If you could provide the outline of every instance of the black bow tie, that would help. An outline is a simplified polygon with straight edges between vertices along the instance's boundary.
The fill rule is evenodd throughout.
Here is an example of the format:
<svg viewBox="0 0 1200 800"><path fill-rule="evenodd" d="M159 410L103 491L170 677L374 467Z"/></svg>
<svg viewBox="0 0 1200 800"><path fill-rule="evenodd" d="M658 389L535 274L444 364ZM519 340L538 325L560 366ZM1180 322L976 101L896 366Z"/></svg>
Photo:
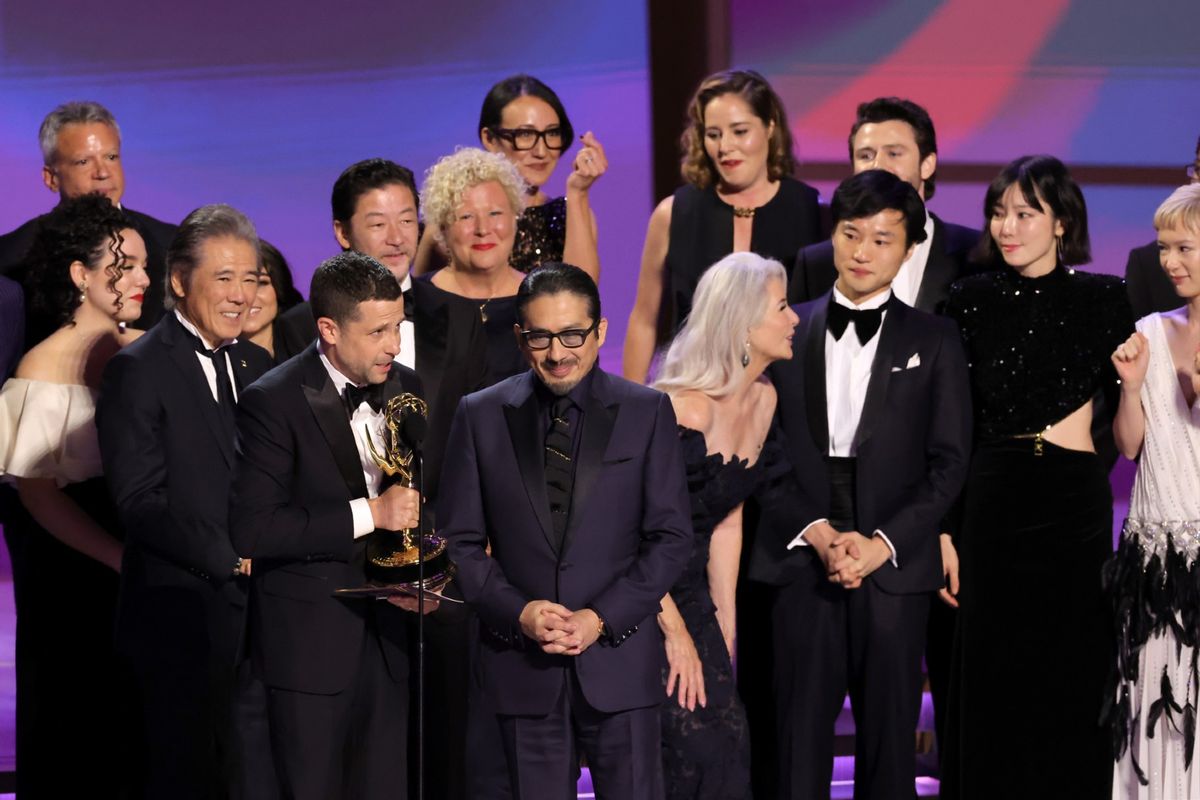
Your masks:
<svg viewBox="0 0 1200 800"><path fill-rule="evenodd" d="M840 340L849 323L853 322L855 326L855 332L861 344L865 346L874 336L879 329L882 321L882 315L890 302L890 298L877 308L862 310L856 310L837 303L831 298L827 315L827 327L836 340Z"/></svg>
<svg viewBox="0 0 1200 800"><path fill-rule="evenodd" d="M357 387L352 384L347 383L344 389L343 398L349 415L352 416L361 404L365 402L377 413L383 410L385 400L385 383L371 384L361 387Z"/></svg>
<svg viewBox="0 0 1200 800"><path fill-rule="evenodd" d="M402 292L404 309L404 313L405 319L411 322L416 312L414 294L411 288Z"/></svg>

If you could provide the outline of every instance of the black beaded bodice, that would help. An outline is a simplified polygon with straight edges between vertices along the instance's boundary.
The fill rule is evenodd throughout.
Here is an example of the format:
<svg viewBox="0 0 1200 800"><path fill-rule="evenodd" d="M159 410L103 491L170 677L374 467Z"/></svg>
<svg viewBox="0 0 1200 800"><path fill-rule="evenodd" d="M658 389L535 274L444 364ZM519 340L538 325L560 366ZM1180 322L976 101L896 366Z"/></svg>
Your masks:
<svg viewBox="0 0 1200 800"><path fill-rule="evenodd" d="M1069 415L1101 391L1114 400L1119 385L1109 356L1134 328L1124 281L1116 277L1089 273L1060 266L1046 276L1027 279L1008 267L962 279L952 286L944 313L959 323L969 362L978 441L986 442L1040 432ZM1115 408L1115 401L1105 407Z"/></svg>
<svg viewBox="0 0 1200 800"><path fill-rule="evenodd" d="M566 226L566 197L558 197L538 206L529 206L518 219L515 242L509 263L516 269L526 273L545 262L562 260L565 246Z"/></svg>

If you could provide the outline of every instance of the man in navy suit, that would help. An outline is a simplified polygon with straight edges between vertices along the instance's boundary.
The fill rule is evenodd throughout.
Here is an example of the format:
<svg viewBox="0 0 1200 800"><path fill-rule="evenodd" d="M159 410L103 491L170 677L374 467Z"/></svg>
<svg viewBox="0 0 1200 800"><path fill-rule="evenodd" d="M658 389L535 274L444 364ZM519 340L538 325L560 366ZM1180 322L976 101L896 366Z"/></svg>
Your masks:
<svg viewBox="0 0 1200 800"><path fill-rule="evenodd" d="M137 678L145 729L146 797L201 798L224 797L232 784L244 786L235 796L272 797L257 788L270 782L259 759L252 759L237 778L234 751L247 747L267 748L254 703L262 694L243 693L250 684L247 666L234 673L241 647L250 562L239 558L230 539L227 512L234 459L235 405L248 386L271 367L268 352L238 337L259 283L258 237L248 218L229 206L213 205L194 210L181 225L167 256L166 290L172 310L142 337L112 357L103 374L96 418L104 470L125 534L116 629L118 649L131 661Z"/></svg>
<svg viewBox="0 0 1200 800"><path fill-rule="evenodd" d="M408 613L394 606L415 607L409 598L385 601L335 598L333 591L366 583L366 538L377 529L402 530L417 526L419 498L416 491L396 484L383 489L381 471L370 455L369 435L380 448L387 401L405 392L420 397L421 384L414 371L393 361L400 347L404 306L399 283L382 263L357 252L345 252L324 262L314 273L310 296L319 338L301 353L270 372L247 391L239 409L237 459L230 514L233 541L239 552L254 559L250 640L253 660L269 690L269 723L282 796L299 800L403 800L407 790L406 749L408 722Z"/></svg>
<svg viewBox="0 0 1200 800"><path fill-rule="evenodd" d="M966 361L956 326L951 321L912 309L894 296L890 287L900 265L924 237L924 206L915 189L890 173L872 169L849 178L838 187L831 204L837 282L825 296L795 307L800 319L793 359L773 365L769 373L779 393L779 418L799 489L764 502L763 525L752 553L750 576L780 587L772 614L780 760L778 797L811 799L829 796L834 722L849 690L856 722L856 798L912 798L915 775L914 733L920 709L922 653L931 598L944 583L939 538L941 522L965 480L971 442L971 409Z"/></svg>
<svg viewBox="0 0 1200 800"><path fill-rule="evenodd" d="M518 337L532 370L462 399L453 425L443 474L438 519L458 568L463 593L479 612L481 632L479 669L501 724L513 793L518 800L574 798L580 750L587 756L598 798L662 798L659 707L662 701L663 642L655 621L661 599L681 572L691 549L690 506L673 410L665 395L602 372L595 363L607 329L595 283L579 268L552 262L528 274L518 291Z"/></svg>

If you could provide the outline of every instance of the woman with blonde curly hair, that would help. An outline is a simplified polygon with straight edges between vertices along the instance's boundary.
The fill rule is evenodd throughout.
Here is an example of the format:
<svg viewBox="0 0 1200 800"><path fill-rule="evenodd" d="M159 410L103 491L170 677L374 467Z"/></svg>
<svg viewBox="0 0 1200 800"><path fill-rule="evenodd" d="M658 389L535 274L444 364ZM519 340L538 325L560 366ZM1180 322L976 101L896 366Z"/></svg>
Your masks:
<svg viewBox="0 0 1200 800"><path fill-rule="evenodd" d="M701 82L688 107L688 122L681 138L681 174L686 184L658 204L650 219L644 247L636 300L626 331L623 365L624 377L641 382L647 378L656 345L675 331L689 312L698 280L706 268L730 252L751 251L791 266L799 249L820 238L817 191L790 176L794 168L791 136L783 103L761 74L744 69L717 73Z"/></svg>
<svg viewBox="0 0 1200 800"><path fill-rule="evenodd" d="M786 271L780 263L751 253L733 253L715 263L699 280L691 313L665 356L655 388L669 394L678 422L692 504L694 546L688 565L663 602L658 621L664 635L668 666L662 675L667 699L662 710L662 747L668 799L678 800L750 798L750 744L746 715L734 683L738 576L742 549L742 507L744 500L769 482L785 479L790 470L778 442L768 436L776 405L776 391L762 373L772 362L792 357L792 337L798 319L786 301Z"/></svg>
<svg viewBox="0 0 1200 800"><path fill-rule="evenodd" d="M523 211L527 186L514 165L502 155L475 148L463 148L439 160L428 170L421 193L427 232L450 259L444 268L416 278L443 292L477 303L481 320L488 342L488 385L524 370L526 365L511 330L516 323L516 292L525 274L512 267L510 261L515 239L517 219Z"/></svg>

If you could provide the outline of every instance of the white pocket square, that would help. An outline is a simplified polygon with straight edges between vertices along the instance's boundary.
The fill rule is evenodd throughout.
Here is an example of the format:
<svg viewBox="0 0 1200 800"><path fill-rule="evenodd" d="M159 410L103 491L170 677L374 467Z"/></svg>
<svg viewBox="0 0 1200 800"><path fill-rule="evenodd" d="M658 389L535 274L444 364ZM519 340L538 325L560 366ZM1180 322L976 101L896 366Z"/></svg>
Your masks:
<svg viewBox="0 0 1200 800"><path fill-rule="evenodd" d="M905 369L912 369L920 366L921 362L920 358L919 353L914 353L910 358L906 364Z"/></svg>

